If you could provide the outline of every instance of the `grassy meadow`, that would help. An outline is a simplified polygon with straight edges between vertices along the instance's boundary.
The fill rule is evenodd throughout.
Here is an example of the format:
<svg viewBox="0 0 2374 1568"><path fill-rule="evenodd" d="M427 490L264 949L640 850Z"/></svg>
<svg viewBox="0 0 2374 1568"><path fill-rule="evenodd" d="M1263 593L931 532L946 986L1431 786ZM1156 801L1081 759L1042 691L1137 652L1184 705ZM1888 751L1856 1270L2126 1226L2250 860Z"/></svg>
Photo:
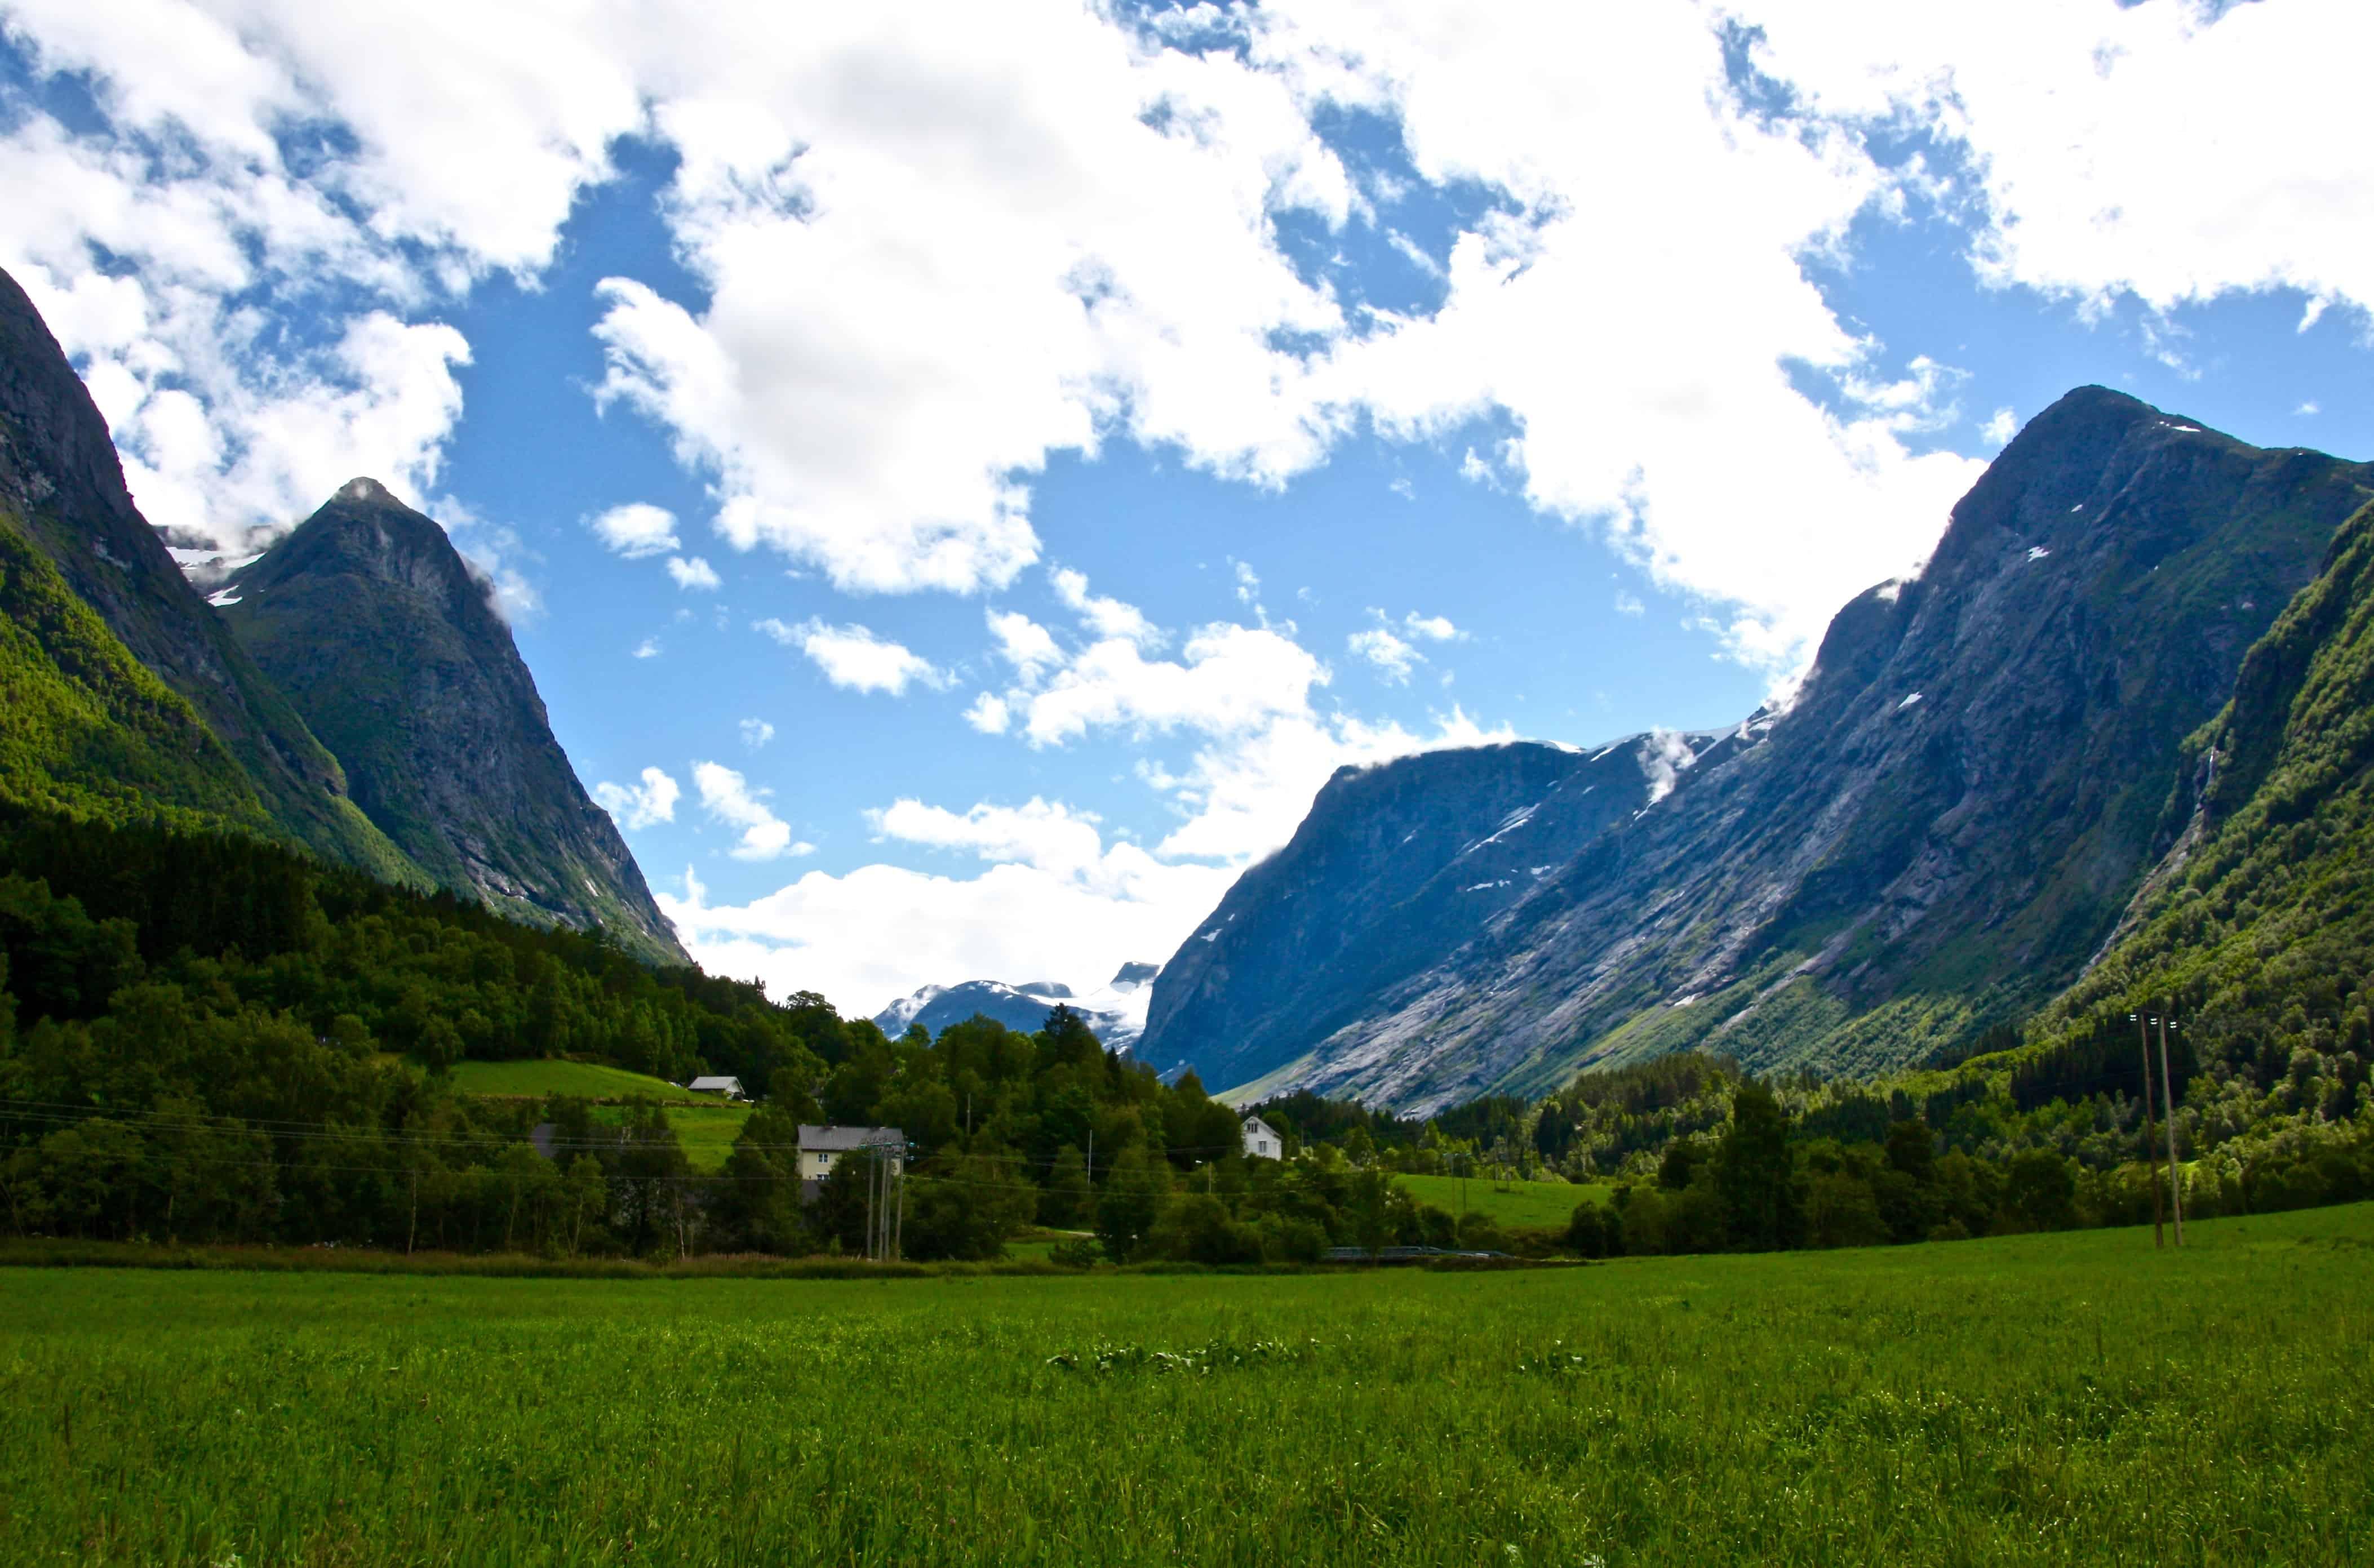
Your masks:
<svg viewBox="0 0 2374 1568"><path fill-rule="evenodd" d="M452 1070L455 1088L462 1094L489 1096L539 1096L557 1094L612 1101L641 1097L660 1102L692 1169L703 1173L722 1170L753 1107L723 1101L714 1095L698 1094L657 1078L605 1065L553 1059L463 1061ZM623 1113L608 1106L595 1113L596 1121L617 1122Z"/></svg>
<svg viewBox="0 0 2374 1568"><path fill-rule="evenodd" d="M1495 1182L1487 1178L1397 1174L1394 1184L1409 1190L1417 1200L1458 1215L1463 1203L1467 1213L1483 1215L1500 1226L1534 1229L1565 1229L1578 1203L1588 1198L1604 1203L1612 1191L1612 1185L1522 1181Z"/></svg>
<svg viewBox="0 0 2374 1568"><path fill-rule="evenodd" d="M599 1100L617 1100L641 1096L667 1104L720 1105L717 1095L698 1095L663 1079L604 1064L557 1059L483 1060L458 1061L451 1071L455 1091L466 1094L514 1097L541 1097L557 1094Z"/></svg>
<svg viewBox="0 0 2374 1568"><path fill-rule="evenodd" d="M54 1269L0 1270L0 1537L16 1562L171 1564L1345 1563L2364 1563L2374 1552L2374 1205L2199 1224L2186 1251L2154 1253L2147 1231L2097 1231L1866 1251L1639 1259L1588 1268L1495 1272L627 1281Z"/></svg>

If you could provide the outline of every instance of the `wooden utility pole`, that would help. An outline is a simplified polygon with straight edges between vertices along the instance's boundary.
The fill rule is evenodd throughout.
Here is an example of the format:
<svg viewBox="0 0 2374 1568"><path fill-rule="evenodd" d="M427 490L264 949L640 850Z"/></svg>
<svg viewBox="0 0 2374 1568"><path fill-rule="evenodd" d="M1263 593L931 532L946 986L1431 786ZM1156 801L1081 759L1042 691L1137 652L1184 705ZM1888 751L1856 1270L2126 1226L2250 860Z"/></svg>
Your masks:
<svg viewBox="0 0 2374 1568"><path fill-rule="evenodd" d="M2181 1197L2181 1181L2173 1123L2174 1100L2167 1046L2168 1016L2164 1011L2159 1022L2159 1045L2163 1106L2166 1112L2167 1134L2169 1165L2169 1187L2175 1244L2180 1249L2184 1244Z"/></svg>
<svg viewBox="0 0 2374 1568"><path fill-rule="evenodd" d="M2142 1084L2144 1107L2143 1141L2148 1171L2154 1214L2156 1247L2164 1249L2166 1244L2154 1121L2151 1059L2148 1024L2141 1012L2130 1016L2138 1024L2143 1070Z"/></svg>

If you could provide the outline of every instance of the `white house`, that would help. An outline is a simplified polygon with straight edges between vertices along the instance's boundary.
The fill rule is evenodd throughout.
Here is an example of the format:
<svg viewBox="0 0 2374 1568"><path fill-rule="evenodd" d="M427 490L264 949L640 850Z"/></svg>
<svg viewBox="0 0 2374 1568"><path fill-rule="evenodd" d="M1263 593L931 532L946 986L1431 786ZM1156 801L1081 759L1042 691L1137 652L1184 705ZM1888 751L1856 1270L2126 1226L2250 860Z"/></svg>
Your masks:
<svg viewBox="0 0 2374 1568"><path fill-rule="evenodd" d="M689 1092L697 1094L713 1094L729 1100L739 1101L746 1098L738 1078L731 1076L702 1076L694 1078L687 1087Z"/></svg>
<svg viewBox="0 0 2374 1568"><path fill-rule="evenodd" d="M1283 1155L1282 1136L1257 1116L1250 1116L1244 1118L1242 1125L1243 1151L1248 1158L1281 1159Z"/></svg>
<svg viewBox="0 0 2374 1568"><path fill-rule="evenodd" d="M850 1158L879 1158L893 1176L900 1174L907 1140L899 1128L801 1124L798 1129L798 1164L804 1201L814 1199L820 1186L837 1165Z"/></svg>

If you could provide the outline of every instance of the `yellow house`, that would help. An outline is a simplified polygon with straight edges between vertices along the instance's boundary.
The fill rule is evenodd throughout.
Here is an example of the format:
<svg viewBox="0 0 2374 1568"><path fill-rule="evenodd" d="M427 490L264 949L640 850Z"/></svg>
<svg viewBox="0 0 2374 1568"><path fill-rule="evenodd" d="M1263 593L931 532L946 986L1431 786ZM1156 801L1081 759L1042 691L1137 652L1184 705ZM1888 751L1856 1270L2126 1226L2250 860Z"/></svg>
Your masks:
<svg viewBox="0 0 2374 1568"><path fill-rule="evenodd" d="M896 1128L801 1125L798 1129L798 1164L804 1200L813 1200L819 1187L839 1164L852 1158L880 1160L893 1177L901 1173L906 1147L903 1131Z"/></svg>

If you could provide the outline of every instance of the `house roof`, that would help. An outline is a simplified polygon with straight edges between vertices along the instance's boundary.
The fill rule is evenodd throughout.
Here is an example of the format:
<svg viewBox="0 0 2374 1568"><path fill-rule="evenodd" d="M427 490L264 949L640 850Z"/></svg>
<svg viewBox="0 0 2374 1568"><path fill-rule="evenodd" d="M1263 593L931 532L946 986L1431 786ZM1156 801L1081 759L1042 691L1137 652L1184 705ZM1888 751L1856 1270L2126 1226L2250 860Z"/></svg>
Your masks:
<svg viewBox="0 0 2374 1568"><path fill-rule="evenodd" d="M798 1147L802 1153L833 1153L853 1151L875 1145L903 1146L906 1141L902 1130L896 1128L801 1124L798 1129Z"/></svg>
<svg viewBox="0 0 2374 1568"><path fill-rule="evenodd" d="M1243 1129L1248 1132L1257 1131L1275 1136L1275 1129L1257 1116L1248 1116L1243 1120Z"/></svg>
<svg viewBox="0 0 2374 1568"><path fill-rule="evenodd" d="M688 1088L694 1091L715 1090L740 1092L741 1086L738 1077L725 1076L699 1076L692 1080Z"/></svg>

